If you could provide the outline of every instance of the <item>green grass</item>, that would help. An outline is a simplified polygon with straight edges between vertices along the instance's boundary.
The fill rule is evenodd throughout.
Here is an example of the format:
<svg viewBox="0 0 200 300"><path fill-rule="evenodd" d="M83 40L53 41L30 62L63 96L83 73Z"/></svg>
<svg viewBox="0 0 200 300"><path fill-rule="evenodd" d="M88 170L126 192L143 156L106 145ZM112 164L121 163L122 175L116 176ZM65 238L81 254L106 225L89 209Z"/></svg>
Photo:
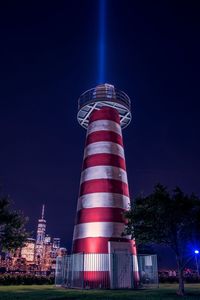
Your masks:
<svg viewBox="0 0 200 300"><path fill-rule="evenodd" d="M53 300L57 299L64 300L79 300L77 299L84 300L149 300L166 299L171 300L181 298L176 296L177 284L163 284L157 289L139 290L135 291L127 290L107 290L109 291L101 290L90 290L86 291L76 290L69 290L48 285L38 286L39 285L27 286L0 286L0 300ZM183 299L200 299L200 284L186 284L186 290L187 294Z"/></svg>

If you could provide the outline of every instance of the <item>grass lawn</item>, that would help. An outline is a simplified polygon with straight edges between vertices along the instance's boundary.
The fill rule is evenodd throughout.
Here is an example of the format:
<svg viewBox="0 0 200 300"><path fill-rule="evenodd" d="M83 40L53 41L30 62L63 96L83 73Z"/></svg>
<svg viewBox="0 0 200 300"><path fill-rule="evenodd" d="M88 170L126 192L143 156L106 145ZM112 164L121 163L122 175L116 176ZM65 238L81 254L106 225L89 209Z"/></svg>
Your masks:
<svg viewBox="0 0 200 300"><path fill-rule="evenodd" d="M46 285L41 286L37 285L29 286L0 286L0 300L51 300L60 299L64 300L73 299L96 300L143 300L166 299L171 300L181 298L176 296L177 284L161 284L158 289L140 290L135 291L127 290L107 290L109 291L101 290L90 290L86 291L76 290L69 290L61 288L55 288L54 286ZM186 284L187 296L183 299L200 299L200 284Z"/></svg>

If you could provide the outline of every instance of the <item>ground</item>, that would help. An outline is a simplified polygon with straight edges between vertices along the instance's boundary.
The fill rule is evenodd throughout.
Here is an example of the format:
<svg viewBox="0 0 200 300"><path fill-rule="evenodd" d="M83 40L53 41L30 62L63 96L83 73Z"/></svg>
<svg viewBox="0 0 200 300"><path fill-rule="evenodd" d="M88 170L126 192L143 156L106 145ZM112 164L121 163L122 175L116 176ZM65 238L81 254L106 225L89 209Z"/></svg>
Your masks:
<svg viewBox="0 0 200 300"><path fill-rule="evenodd" d="M0 286L0 300L53 300L57 299L64 300L68 300L72 299L76 300L80 299L89 300L149 300L164 299L171 300L180 298L176 296L177 284L162 284L158 289L148 290L137 290L139 291L121 290L108 291L102 290L91 290L87 291L73 290L69 290L48 285L38 286L40 285L26 286ZM184 300L200 299L200 284L187 284L186 287L187 295Z"/></svg>

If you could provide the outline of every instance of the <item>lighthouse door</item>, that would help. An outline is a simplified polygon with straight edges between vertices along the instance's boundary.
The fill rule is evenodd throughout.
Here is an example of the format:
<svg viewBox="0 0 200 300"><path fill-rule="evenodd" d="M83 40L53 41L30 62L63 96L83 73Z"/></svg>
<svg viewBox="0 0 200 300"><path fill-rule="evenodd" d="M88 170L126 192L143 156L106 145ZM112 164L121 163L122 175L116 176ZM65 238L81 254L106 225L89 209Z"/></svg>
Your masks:
<svg viewBox="0 0 200 300"><path fill-rule="evenodd" d="M109 248L110 252L110 276L111 288L132 288L133 284L132 283L133 278L132 261L132 256L129 247L128 243L118 242L110 242Z"/></svg>

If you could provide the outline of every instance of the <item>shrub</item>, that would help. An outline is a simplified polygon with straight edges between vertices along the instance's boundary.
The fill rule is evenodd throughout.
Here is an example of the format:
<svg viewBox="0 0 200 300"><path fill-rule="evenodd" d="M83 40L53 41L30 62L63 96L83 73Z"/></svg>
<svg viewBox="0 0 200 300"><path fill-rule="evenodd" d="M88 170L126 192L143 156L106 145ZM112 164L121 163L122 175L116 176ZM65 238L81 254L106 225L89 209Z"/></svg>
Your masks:
<svg viewBox="0 0 200 300"><path fill-rule="evenodd" d="M0 274L0 285L31 285L36 284L40 285L45 284L54 284L54 277L52 276L43 276L24 274Z"/></svg>
<svg viewBox="0 0 200 300"><path fill-rule="evenodd" d="M172 276L164 276L160 275L159 278L159 282L162 283L178 283L178 277ZM185 275L184 280L187 283L200 283L200 278L199 278L196 276L188 276L186 277Z"/></svg>

